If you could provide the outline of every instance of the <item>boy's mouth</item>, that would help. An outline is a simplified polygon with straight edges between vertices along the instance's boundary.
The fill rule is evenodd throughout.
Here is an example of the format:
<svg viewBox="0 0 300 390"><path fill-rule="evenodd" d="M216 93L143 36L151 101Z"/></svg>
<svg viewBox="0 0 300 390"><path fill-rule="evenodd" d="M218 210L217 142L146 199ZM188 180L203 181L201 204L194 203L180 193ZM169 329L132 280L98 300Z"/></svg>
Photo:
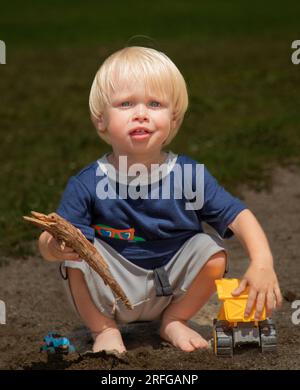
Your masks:
<svg viewBox="0 0 300 390"><path fill-rule="evenodd" d="M134 139L137 140L143 140L149 138L151 135L151 133L148 129L144 128L137 128L133 130L128 134Z"/></svg>
<svg viewBox="0 0 300 390"><path fill-rule="evenodd" d="M148 129L144 128L137 128L133 130L130 133L130 135L139 135L150 134L150 131Z"/></svg>

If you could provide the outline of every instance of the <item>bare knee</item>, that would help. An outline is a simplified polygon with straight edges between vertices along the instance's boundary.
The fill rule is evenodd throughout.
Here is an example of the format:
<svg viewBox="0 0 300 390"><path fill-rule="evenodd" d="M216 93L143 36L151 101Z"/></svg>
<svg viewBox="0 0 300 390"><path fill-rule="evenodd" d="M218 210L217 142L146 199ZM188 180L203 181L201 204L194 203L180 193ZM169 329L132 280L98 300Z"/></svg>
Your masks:
<svg viewBox="0 0 300 390"><path fill-rule="evenodd" d="M222 250L211 256L207 262L204 267L206 272L213 278L215 279L222 278L224 274L226 268L227 256L226 252Z"/></svg>

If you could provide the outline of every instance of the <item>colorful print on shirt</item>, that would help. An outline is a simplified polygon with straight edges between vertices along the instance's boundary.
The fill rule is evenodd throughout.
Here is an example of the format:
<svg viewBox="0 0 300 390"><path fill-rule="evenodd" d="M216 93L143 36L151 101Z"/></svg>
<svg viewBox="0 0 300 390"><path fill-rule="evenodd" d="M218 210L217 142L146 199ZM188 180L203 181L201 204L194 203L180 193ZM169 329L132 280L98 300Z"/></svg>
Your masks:
<svg viewBox="0 0 300 390"><path fill-rule="evenodd" d="M135 236L135 229L133 228L123 229L119 229L111 227L106 225L101 224L97 224L95 225L91 225L95 230L98 236L113 238L122 240L139 241L145 241L145 239L141 237Z"/></svg>

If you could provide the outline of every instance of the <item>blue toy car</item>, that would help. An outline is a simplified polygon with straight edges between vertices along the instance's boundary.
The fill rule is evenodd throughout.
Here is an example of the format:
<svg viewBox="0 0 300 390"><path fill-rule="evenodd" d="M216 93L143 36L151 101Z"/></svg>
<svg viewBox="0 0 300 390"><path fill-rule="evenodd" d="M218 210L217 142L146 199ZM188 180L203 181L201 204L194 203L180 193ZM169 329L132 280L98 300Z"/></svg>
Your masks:
<svg viewBox="0 0 300 390"><path fill-rule="evenodd" d="M75 352L75 347L70 342L68 338L64 337L59 334L55 332L50 332L44 337L43 341L43 345L39 348L41 352L46 352L52 354L67 354Z"/></svg>

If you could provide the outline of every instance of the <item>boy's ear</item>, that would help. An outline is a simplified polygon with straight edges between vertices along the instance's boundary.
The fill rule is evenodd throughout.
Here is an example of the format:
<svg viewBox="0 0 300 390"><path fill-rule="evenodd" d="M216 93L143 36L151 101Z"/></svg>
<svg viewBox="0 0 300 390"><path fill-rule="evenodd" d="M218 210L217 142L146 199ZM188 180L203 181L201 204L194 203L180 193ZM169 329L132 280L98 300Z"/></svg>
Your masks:
<svg viewBox="0 0 300 390"><path fill-rule="evenodd" d="M106 126L103 115L101 114L95 121L96 126L98 131L102 132L105 131L106 127Z"/></svg>
<svg viewBox="0 0 300 390"><path fill-rule="evenodd" d="M173 130L175 128L177 123L175 113L173 113L171 121L171 126Z"/></svg>

